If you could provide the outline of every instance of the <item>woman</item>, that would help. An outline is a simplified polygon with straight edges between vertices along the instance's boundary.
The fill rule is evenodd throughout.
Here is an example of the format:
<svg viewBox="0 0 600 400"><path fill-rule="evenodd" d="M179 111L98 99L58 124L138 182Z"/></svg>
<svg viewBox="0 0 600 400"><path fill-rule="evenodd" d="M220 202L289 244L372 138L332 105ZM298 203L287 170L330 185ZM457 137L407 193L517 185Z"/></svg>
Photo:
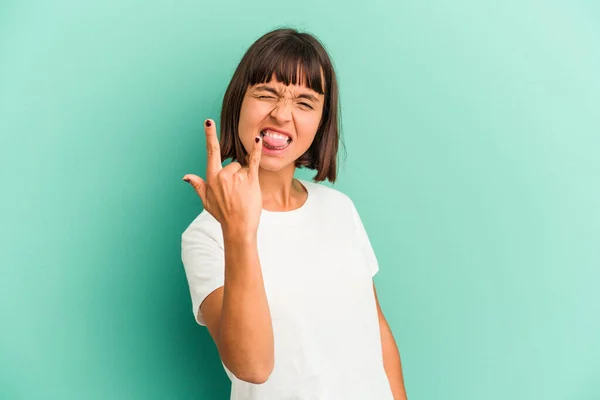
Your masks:
<svg viewBox="0 0 600 400"><path fill-rule="evenodd" d="M346 194L318 183L326 179L335 183L339 140L338 119L338 91L334 69L326 51L314 36L291 29L278 29L262 36L247 51L236 70L223 98L219 144L214 121L209 119L205 123L208 163L205 179L189 174L182 179L193 185L205 208L182 234L182 257L190 289L194 314L198 324L206 326L217 346L224 368L232 382L231 399L255 400L308 399L381 400L406 398L398 349L378 304L372 277L378 270L378 263L355 206ZM293 178L296 167L317 170L312 182ZM227 159L233 159L225 168L221 163Z"/></svg>

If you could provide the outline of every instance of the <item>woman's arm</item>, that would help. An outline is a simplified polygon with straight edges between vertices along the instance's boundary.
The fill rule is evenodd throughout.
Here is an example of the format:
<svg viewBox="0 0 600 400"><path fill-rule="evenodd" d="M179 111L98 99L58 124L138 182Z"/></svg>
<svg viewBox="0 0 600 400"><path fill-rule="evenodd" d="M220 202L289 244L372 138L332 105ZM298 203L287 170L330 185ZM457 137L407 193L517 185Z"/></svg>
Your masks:
<svg viewBox="0 0 600 400"><path fill-rule="evenodd" d="M217 346L221 358L226 367L239 379L256 384L262 384L269 378L274 366L274 344L272 323L264 285L255 237L239 233L231 233L224 231L225 273L225 285L209 295L200 307L205 317L207 327Z"/></svg>
<svg viewBox="0 0 600 400"><path fill-rule="evenodd" d="M192 185L201 199L204 207L221 225L224 243L224 285L207 296L200 308L205 317L206 325L218 348L223 363L238 379L258 384L266 382L274 367L274 344L272 322L264 285L257 247L257 233L262 207L262 196L258 176L263 144L260 136L256 136L251 155L247 158L249 167L243 167L237 161L222 167L221 154L214 121L207 119L205 125L207 152L207 167L205 180L189 173L183 178Z"/></svg>
<svg viewBox="0 0 600 400"><path fill-rule="evenodd" d="M389 381L392 392L395 400L407 400L407 396L404 383L402 368L400 356L398 348L390 328L382 312L377 296L374 283L373 288L377 306L381 338L384 364L384 368Z"/></svg>

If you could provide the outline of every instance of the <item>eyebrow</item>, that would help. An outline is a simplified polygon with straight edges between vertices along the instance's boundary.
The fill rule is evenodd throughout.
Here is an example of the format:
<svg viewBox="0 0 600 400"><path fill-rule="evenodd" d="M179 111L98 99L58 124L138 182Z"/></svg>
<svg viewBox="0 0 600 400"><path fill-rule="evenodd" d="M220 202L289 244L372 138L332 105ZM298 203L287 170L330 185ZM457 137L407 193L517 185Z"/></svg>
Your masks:
<svg viewBox="0 0 600 400"><path fill-rule="evenodd" d="M270 86L266 85L261 85L255 88L260 91L260 90L269 92L276 95L281 96L281 95L277 90ZM314 102L318 103L320 99L310 94L304 93L298 95L297 98L305 98Z"/></svg>

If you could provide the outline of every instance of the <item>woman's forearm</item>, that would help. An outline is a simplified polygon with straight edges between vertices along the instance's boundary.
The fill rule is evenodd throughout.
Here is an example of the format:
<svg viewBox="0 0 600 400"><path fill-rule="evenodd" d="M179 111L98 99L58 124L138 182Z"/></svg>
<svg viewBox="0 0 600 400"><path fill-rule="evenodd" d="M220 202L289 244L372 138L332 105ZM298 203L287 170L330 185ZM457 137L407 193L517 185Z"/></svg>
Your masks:
<svg viewBox="0 0 600 400"><path fill-rule="evenodd" d="M388 378L393 395L395 400L407 400L407 396L405 388L401 362L399 351L391 330L385 318L380 318L380 327L384 365L385 371Z"/></svg>
<svg viewBox="0 0 600 400"><path fill-rule="evenodd" d="M271 317L266 295L258 253L255 235L246 235L224 231L225 273L225 279L218 344L219 352L224 364L240 379L254 383L262 383L267 380L273 368L274 362L274 343Z"/></svg>

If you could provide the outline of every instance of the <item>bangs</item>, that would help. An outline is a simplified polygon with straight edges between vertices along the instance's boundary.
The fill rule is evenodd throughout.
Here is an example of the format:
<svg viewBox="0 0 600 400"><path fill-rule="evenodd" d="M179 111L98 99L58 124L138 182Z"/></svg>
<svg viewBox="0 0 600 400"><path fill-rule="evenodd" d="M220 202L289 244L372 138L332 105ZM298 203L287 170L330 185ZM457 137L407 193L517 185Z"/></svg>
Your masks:
<svg viewBox="0 0 600 400"><path fill-rule="evenodd" d="M270 82L274 73L277 80L284 83L285 85L296 84L303 85L312 90L320 94L324 94L325 90L322 73L323 69L317 53L301 42L293 40L289 40L261 49L254 63L248 70L247 80L251 86L257 84Z"/></svg>

